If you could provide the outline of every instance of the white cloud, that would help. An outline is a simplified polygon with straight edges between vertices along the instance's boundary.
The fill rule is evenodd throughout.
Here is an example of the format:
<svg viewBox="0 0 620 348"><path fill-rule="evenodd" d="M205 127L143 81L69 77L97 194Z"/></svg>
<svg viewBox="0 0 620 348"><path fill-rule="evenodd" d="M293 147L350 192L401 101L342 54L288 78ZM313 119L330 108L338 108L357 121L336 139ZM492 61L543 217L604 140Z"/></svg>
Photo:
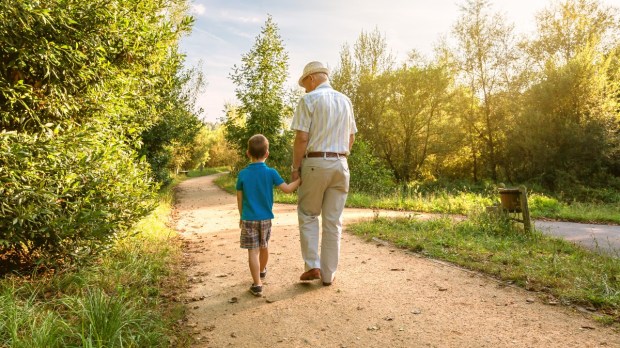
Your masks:
<svg viewBox="0 0 620 348"><path fill-rule="evenodd" d="M232 14L226 10L220 12L220 17L228 22L249 24L258 23L262 22L262 20L257 16L249 14Z"/></svg>
<svg viewBox="0 0 620 348"><path fill-rule="evenodd" d="M197 3L199 4L192 4L191 7L190 12L192 15L201 16L205 14L206 12L206 8L203 4Z"/></svg>

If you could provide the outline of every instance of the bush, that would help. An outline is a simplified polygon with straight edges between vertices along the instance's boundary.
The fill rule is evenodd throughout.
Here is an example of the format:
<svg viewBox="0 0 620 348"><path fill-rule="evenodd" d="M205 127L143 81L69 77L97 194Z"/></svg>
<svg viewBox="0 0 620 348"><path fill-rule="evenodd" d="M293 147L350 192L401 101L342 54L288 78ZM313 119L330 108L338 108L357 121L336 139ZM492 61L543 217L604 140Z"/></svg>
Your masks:
<svg viewBox="0 0 620 348"><path fill-rule="evenodd" d="M105 248L110 240L122 235L152 208L153 185L148 167L136 152L146 143L140 136L154 125L166 124L168 132L173 126L190 128L197 123L186 122L188 101L180 90L184 80L177 74L182 67L182 57L176 50L177 39L191 26L191 19L184 17L185 1L132 0L122 1L92 0L87 2L74 0L28 1L0 0L0 166L0 261L13 256L21 262L32 262L48 256L64 260ZM158 179L166 176L158 172ZM158 158L156 164L166 159Z"/></svg>
<svg viewBox="0 0 620 348"><path fill-rule="evenodd" d="M555 217L561 210L561 203L557 199L549 197L539 194L533 194L528 197L528 203L530 211L535 215L538 216Z"/></svg>
<svg viewBox="0 0 620 348"><path fill-rule="evenodd" d="M369 144L362 140L357 140L354 144L348 161L350 170L350 190L353 192L367 193L377 195L392 193L396 186L391 172L382 164L378 158L373 155Z"/></svg>
<svg viewBox="0 0 620 348"><path fill-rule="evenodd" d="M38 251L37 258L56 255L75 257L79 254L93 252L104 246L106 242L126 230L153 208L153 186L146 178L148 174L143 165L139 166L134 161L135 153L113 136L87 128L79 128L62 132L39 135L30 135L7 132L0 133L0 230L4 232L0 240L0 253L11 252L16 255L31 256Z"/></svg>

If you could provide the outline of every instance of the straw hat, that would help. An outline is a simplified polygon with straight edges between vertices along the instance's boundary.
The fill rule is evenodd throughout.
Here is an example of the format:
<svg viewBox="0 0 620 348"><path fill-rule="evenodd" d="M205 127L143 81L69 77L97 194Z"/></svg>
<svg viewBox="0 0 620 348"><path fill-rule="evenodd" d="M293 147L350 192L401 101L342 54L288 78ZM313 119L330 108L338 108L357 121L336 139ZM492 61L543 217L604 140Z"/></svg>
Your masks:
<svg viewBox="0 0 620 348"><path fill-rule="evenodd" d="M313 62L308 63L304 68L302 76L299 78L298 82L299 86L303 87L302 80L306 78L308 76L315 73L324 73L328 75L329 75L329 70L322 63L317 61L313 61Z"/></svg>

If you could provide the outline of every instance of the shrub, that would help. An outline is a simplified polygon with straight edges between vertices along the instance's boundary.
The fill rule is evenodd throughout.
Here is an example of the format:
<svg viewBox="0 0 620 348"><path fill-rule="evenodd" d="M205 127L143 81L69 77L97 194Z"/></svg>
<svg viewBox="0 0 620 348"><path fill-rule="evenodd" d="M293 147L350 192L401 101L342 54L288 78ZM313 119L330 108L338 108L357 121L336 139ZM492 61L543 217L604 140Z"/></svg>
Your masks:
<svg viewBox="0 0 620 348"><path fill-rule="evenodd" d="M373 155L369 144L362 140L356 140L355 142L348 162L350 170L350 188L352 192L356 192L369 193L377 195L392 193L396 186L392 174L381 162L378 158Z"/></svg>
<svg viewBox="0 0 620 348"><path fill-rule="evenodd" d="M182 67L182 56L175 50L178 39L192 22L181 13L185 8L185 1L128 0L122 1L94 0L90 1L68 0L34 1L0 0L0 178L0 262L10 256L22 261L38 261L45 256L56 256L58 260L91 253L107 246L107 242L125 233L131 225L151 209L154 188L148 168L136 152L146 143L139 136L154 125L167 124L168 128L190 126L197 122L175 122L177 116L187 116L187 110L180 110L189 102L180 91L184 79L177 74Z"/></svg>
<svg viewBox="0 0 620 348"><path fill-rule="evenodd" d="M136 165L134 152L113 136L100 132L96 134L90 128L78 128L62 132L39 135L30 135L7 132L0 133L0 230L4 232L0 240L0 253L12 252L17 255L32 256L39 251L38 257L61 255L74 257L81 253L89 253L105 246L105 242L123 232L152 209L153 184L145 179L149 175L143 166Z"/></svg>
<svg viewBox="0 0 620 348"><path fill-rule="evenodd" d="M561 203L557 199L553 198L540 194L533 194L528 197L528 203L530 211L534 214L538 216L544 216L551 217L556 216L560 212L561 208Z"/></svg>

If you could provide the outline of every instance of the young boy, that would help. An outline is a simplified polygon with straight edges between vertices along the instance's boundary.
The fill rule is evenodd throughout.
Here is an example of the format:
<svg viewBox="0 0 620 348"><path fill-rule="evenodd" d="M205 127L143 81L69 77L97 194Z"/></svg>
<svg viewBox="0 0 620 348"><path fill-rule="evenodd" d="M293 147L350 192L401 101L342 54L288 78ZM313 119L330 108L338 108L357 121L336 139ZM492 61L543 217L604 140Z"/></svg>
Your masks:
<svg viewBox="0 0 620 348"><path fill-rule="evenodd" d="M246 153L252 163L239 172L236 185L237 195L237 202L240 215L240 226L241 230L240 247L248 250L248 256L249 266L253 281L250 291L254 296L262 296L262 279L266 276L268 256L268 244L271 232L271 221L274 217L272 210L273 204L273 187L276 186L285 193L291 193L300 185L300 178L287 185L275 169L269 167L264 163L269 154L269 142L265 136L258 134L251 137L248 141L248 149Z"/></svg>

